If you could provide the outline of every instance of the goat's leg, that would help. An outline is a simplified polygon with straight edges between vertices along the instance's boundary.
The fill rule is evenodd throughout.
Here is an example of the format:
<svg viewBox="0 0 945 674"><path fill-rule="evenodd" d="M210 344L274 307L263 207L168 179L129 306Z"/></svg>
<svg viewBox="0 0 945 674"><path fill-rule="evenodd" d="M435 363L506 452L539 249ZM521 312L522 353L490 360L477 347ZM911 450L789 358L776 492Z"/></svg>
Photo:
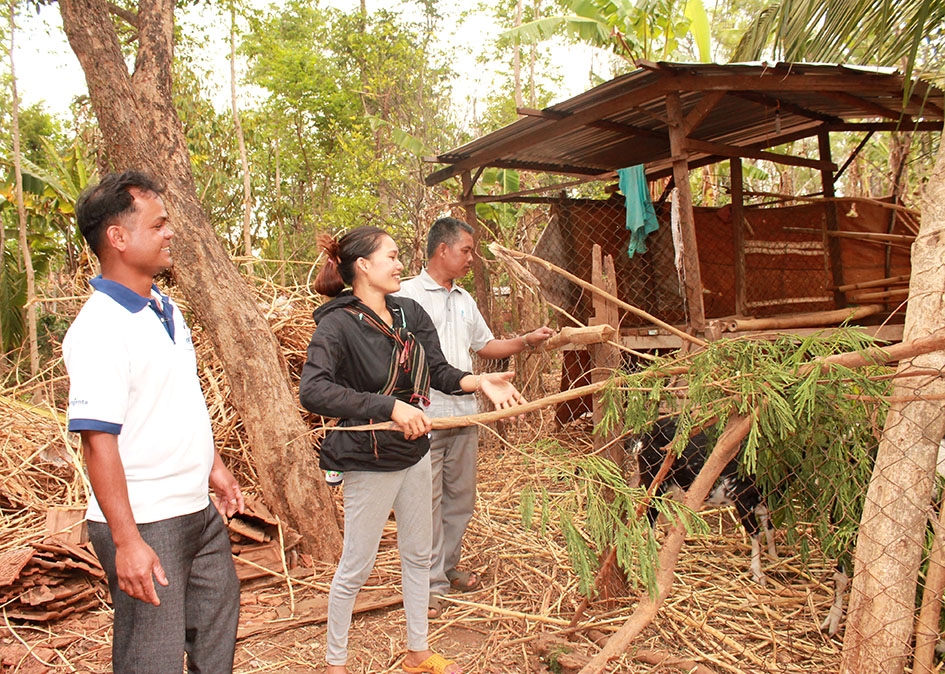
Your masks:
<svg viewBox="0 0 945 674"><path fill-rule="evenodd" d="M820 630L826 632L829 636L833 636L838 632L844 611L844 595L849 583L849 578L843 568L839 566L835 569L833 578L834 582L834 599L831 607L825 619L821 625Z"/></svg>
<svg viewBox="0 0 945 674"><path fill-rule="evenodd" d="M760 504L755 510L756 516L765 534L766 546L768 557L774 560L778 559L775 545L775 531L770 519L770 515L768 509L764 504Z"/></svg>
<svg viewBox="0 0 945 674"><path fill-rule="evenodd" d="M760 535L756 530L750 537L752 550L751 557L751 569L753 580L761 586L765 588L767 584L766 577L762 569L761 562Z"/></svg>

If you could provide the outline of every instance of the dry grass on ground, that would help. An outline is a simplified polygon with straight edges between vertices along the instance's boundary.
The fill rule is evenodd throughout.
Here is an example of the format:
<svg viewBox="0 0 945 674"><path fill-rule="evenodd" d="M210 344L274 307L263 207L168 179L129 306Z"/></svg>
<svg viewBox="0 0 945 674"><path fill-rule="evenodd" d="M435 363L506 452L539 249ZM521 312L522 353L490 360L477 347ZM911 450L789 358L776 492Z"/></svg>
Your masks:
<svg viewBox="0 0 945 674"><path fill-rule="evenodd" d="M507 429L503 441L484 431L480 463L479 504L466 541L466 563L483 575L485 582L481 590L465 595L453 594L442 618L431 623L432 646L463 663L470 674L555 672L538 654L548 652L548 643L560 642L555 652L574 651L561 659L562 666L594 652L628 617L636 604L632 595L614 605L592 604L579 632L565 630L580 599L561 538L552 532L543 537L522 527L519 512L520 491L538 474L533 461L520 449L536 438L555 434L549 422L536 419ZM765 590L749 580L749 544L728 511L709 516L714 533L688 543L679 563L677 584L657 618L613 671L659 673L689 670L655 663L664 655L698 662L714 672L829 672L838 670L839 640L826 638L817 628L830 603L831 565L817 563L805 566L789 555L766 567L773 583ZM313 621L313 606L323 600L333 569L323 565L315 569L297 569L290 583L278 575L244 583L241 629L258 631L238 641L236 672L316 672L324 661L324 623ZM109 612L104 602L101 607L48 625L18 624L6 618L0 628L0 652L7 653L5 665L18 672L109 672ZM401 606L356 615L351 632L351 671L355 674L397 672L403 652L404 618ZM369 584L373 590L398 590L399 568L391 522ZM564 445L583 452L587 434L574 430L556 436ZM6 462L4 486L25 481L21 462ZM64 489L59 478L47 477L53 486ZM23 522L31 530L42 526L36 521ZM43 448L38 440L31 453Z"/></svg>
<svg viewBox="0 0 945 674"><path fill-rule="evenodd" d="M442 618L431 623L432 646L461 662L469 674L562 672L592 653L628 618L635 606L634 593L611 605L592 603L578 631L566 629L581 598L561 538L552 527L546 537L524 529L519 516L520 495L527 484L544 478L527 449L536 438L554 437L571 452L585 452L590 438L585 427L556 432L548 414L505 427L501 438L484 430L481 453L478 506L466 540L466 564L484 576L482 589L467 595L453 594ZM816 562L805 565L782 549L782 559L766 566L772 584L764 590L750 580L748 542L729 512L711 515L713 534L689 542L681 556L674 590L656 619L612 671L658 674L691 670L659 663L667 655L693 661L716 673L837 672L840 642L823 636L817 628L830 603L831 564ZM83 505L85 497L76 454L55 405L41 413L22 402L30 392L24 388L0 392L0 553L42 538L47 505ZM334 568L324 565L293 570L289 582L279 571L259 580L244 582L241 633L253 633L238 640L235 670L239 673L319 671L324 660L324 624L317 619ZM48 624L15 622L0 608L0 672L107 672L109 667L110 615L102 593L100 606ZM204 386L220 451L249 492L257 482L241 423L231 404L223 371L197 325L194 333ZM396 672L403 654L404 620L402 607L396 606L355 616L351 632L352 674ZM308 304L282 302L274 291L272 300L260 303L282 345L291 372L299 372L312 327ZM369 584L373 595L397 590L400 573L391 522ZM53 364L42 386L61 409L65 395L61 365ZM550 650L558 655L552 668L539 657ZM548 391L558 384L549 374Z"/></svg>

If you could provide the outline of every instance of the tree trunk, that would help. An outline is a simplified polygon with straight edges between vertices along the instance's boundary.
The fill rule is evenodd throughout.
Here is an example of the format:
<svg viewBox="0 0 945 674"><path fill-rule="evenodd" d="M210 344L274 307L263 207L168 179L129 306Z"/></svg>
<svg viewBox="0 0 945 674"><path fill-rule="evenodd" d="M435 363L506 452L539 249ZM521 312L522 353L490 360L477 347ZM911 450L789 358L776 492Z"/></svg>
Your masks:
<svg viewBox="0 0 945 674"><path fill-rule="evenodd" d="M945 430L945 418L941 413L941 402L934 400L945 388L939 377L897 385L892 395L897 398L921 392L931 399L892 404L887 418L864 508L858 535L841 671L852 674L897 674L903 671L909 659L918 573L924 547L927 516L929 510L938 445ZM941 146L924 196L920 232L912 248L910 293L903 340L910 341L945 327L945 297L942 292L945 259L945 145ZM900 363L899 369L912 368L942 370L945 366L945 355L940 350Z"/></svg>
<svg viewBox="0 0 945 674"><path fill-rule="evenodd" d="M234 5L231 1L230 10L231 23L230 30L230 65L231 87L231 105L235 131L237 139L243 180L243 225L242 229L243 243L243 255L247 260L246 272L249 276L253 274L251 224L252 202L251 175L248 160L244 134L240 119L237 99L235 34L236 30L236 11Z"/></svg>
<svg viewBox="0 0 945 674"><path fill-rule="evenodd" d="M37 332L35 276L28 239L27 222L23 195L22 174L20 148L19 105L14 64L15 3L11 0L9 7L9 55L12 101L12 127L15 182L15 198L18 217L19 240L27 284L26 309L31 378L39 374L39 361ZM34 394L34 403L38 393L40 389L35 389Z"/></svg>
<svg viewBox="0 0 945 674"><path fill-rule="evenodd" d="M107 150L109 164L115 168L140 167L162 178L166 184L165 202L174 230L175 277L220 357L252 448L252 454L267 503L284 520L301 532L305 549L319 560L336 560L340 552L341 538L336 511L311 449L309 430L300 416L297 399L289 385L286 366L278 344L247 287L221 245L197 197L186 142L172 99L173 0L143 0L139 3L137 56L133 75L129 75L105 0L60 0L59 5L66 35L84 70L91 99Z"/></svg>

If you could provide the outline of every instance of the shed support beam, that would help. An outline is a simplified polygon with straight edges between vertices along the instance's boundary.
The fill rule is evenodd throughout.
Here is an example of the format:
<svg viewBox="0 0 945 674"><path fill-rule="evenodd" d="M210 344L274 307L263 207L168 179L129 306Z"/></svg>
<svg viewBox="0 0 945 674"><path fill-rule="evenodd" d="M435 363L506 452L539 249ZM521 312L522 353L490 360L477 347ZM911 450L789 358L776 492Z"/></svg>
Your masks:
<svg viewBox="0 0 945 674"><path fill-rule="evenodd" d="M666 108L671 151L673 158L673 175L676 186L683 247L683 258L684 284L691 328L699 332L705 328L705 317L697 242L696 238L684 125L684 118L681 100L678 93L668 93L666 97Z"/></svg>
<svg viewBox="0 0 945 674"><path fill-rule="evenodd" d="M732 157L743 157L766 160L787 165L811 168L817 170L835 170L836 166L830 162L826 162L760 150L755 150L745 147L740 147L717 143L706 142L690 138L686 139L686 148L693 153L698 152L713 155Z"/></svg>
<svg viewBox="0 0 945 674"><path fill-rule="evenodd" d="M844 284L841 257L841 243L839 237L829 235L839 231L837 208L835 200L835 187L833 171L827 169L821 170L822 191L826 201L825 205L826 209L827 248L832 279L832 284L835 289ZM831 162L831 153L829 131L821 130L818 134L819 153L821 161ZM834 301L837 309L847 306L845 294L838 290L834 290Z"/></svg>
<svg viewBox="0 0 945 674"><path fill-rule="evenodd" d="M747 302L746 281L747 268L745 254L745 232L743 175L741 158L735 157L730 160L730 172L732 207L732 221L734 250L735 314L739 316L747 316Z"/></svg>
<svg viewBox="0 0 945 674"><path fill-rule="evenodd" d="M463 193L463 204L466 222L473 227L476 250L472 262L476 300L481 313L491 320L492 298L489 289L491 285L486 267L479 251L484 243L484 230L477 216L475 203L470 200L472 195L474 181L469 170L461 173Z"/></svg>

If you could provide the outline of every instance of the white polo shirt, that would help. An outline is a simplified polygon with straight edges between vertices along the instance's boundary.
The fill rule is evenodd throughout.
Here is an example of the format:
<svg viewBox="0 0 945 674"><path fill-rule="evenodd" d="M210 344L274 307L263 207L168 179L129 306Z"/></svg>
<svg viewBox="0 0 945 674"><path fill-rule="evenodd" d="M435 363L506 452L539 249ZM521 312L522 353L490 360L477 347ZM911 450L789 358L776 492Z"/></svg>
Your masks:
<svg viewBox="0 0 945 674"><path fill-rule="evenodd" d="M395 294L415 299L430 316L438 333L442 350L448 362L456 368L473 372L472 353L480 350L494 337L471 295L463 288L455 284L448 290L437 283L424 268L419 275L402 283L400 291ZM478 411L476 396L472 395L453 396L430 390L431 406L425 411L431 418L474 414Z"/></svg>
<svg viewBox="0 0 945 674"><path fill-rule="evenodd" d="M63 340L63 355L70 379L68 418L70 431L93 430L116 434L135 522L146 523L198 512L209 504L209 474L215 454L210 419L198 378L192 337L179 309L154 286L151 302L121 284L98 277L91 282L95 290L77 316ZM106 521L94 495L90 499L87 516L90 521Z"/></svg>

